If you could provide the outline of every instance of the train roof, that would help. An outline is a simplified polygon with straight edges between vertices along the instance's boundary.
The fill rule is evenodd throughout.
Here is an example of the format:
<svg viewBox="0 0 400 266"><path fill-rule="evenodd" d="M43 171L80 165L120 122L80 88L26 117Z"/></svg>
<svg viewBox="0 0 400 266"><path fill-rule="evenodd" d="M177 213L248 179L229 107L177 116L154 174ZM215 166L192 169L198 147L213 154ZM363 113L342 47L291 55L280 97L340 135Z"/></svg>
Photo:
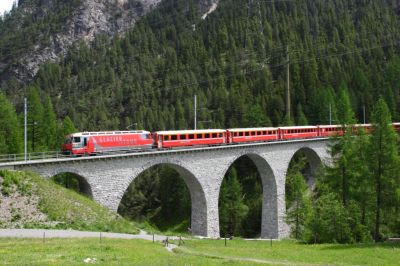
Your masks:
<svg viewBox="0 0 400 266"><path fill-rule="evenodd" d="M343 126L339 125L320 125L317 127L324 128L339 128Z"/></svg>
<svg viewBox="0 0 400 266"><path fill-rule="evenodd" d="M226 130L220 129L201 129L197 130L178 130L164 131L160 131L154 132L157 134L188 134L205 133L222 133L226 132Z"/></svg>
<svg viewBox="0 0 400 266"><path fill-rule="evenodd" d="M265 131L274 130L278 130L278 128L274 127L261 127L259 128L237 128L227 129L227 130L232 132L249 131Z"/></svg>
<svg viewBox="0 0 400 266"><path fill-rule="evenodd" d="M90 132L78 132L70 134L68 135L71 136L75 137L86 136L108 136L115 135L134 134L150 134L150 132L149 131L141 130L137 130L133 131L108 131Z"/></svg>
<svg viewBox="0 0 400 266"><path fill-rule="evenodd" d="M317 126L288 126L284 127L279 127L279 128L284 130L291 129L316 129L319 127Z"/></svg>

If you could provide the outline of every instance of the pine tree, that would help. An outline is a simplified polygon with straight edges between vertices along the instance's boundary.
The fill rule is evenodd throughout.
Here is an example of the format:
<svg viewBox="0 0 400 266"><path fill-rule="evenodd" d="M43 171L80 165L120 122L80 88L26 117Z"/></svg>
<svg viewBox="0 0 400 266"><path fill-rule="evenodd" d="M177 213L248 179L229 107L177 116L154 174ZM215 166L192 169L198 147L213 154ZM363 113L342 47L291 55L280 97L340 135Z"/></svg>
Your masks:
<svg viewBox="0 0 400 266"><path fill-rule="evenodd" d="M66 116L63 121L62 126L62 136L63 136L76 132L77 130L74 125L72 121L69 117L70 116Z"/></svg>
<svg viewBox="0 0 400 266"><path fill-rule="evenodd" d="M334 143L331 148L331 152L332 158L336 158L335 161L334 167L331 172L332 176L332 182L338 182L337 187L340 188L342 201L343 205L347 207L349 195L349 184L351 177L353 173L349 169L350 165L352 165L352 160L355 158L354 139L352 135L352 126L355 122L354 115L350 102L350 98L347 91L345 87L342 87L342 90L340 91L338 103L338 118L342 128L343 132L343 136L339 137L335 136ZM340 180L337 180L337 177L340 177Z"/></svg>
<svg viewBox="0 0 400 266"><path fill-rule="evenodd" d="M40 97L39 90L35 87L31 87L30 92L28 96L28 139L29 147L31 152L41 151L45 150L45 140L46 134L45 129L45 125L43 121L44 113L44 109Z"/></svg>
<svg viewBox="0 0 400 266"><path fill-rule="evenodd" d="M311 194L306 190L308 189L307 184L304 177L301 172L305 165L305 160L301 160L294 163L296 165L291 165L289 172L286 178L286 198L287 214L286 219L288 223L292 226L292 235L297 239L301 239L303 233L305 224L311 212L311 201L309 195Z"/></svg>
<svg viewBox="0 0 400 266"><path fill-rule="evenodd" d="M384 100L380 98L374 108L372 115L373 128L369 150L369 155L370 153L368 164L370 172L375 184L375 198L376 200L374 237L375 241L380 241L382 236L380 230L382 222L382 210L385 209L390 202L386 202L385 198L396 193L396 187L391 187L390 184L400 184L398 183L400 173L398 165L399 161L397 136L391 124L391 117L390 112Z"/></svg>
<svg viewBox="0 0 400 266"><path fill-rule="evenodd" d="M239 233L242 220L246 215L248 211L248 207L243 203L242 189L237 177L237 172L235 168L232 168L227 176L224 180L221 186L219 202L219 213L221 228L221 235L225 236L229 236L238 235Z"/></svg>
<svg viewBox="0 0 400 266"><path fill-rule="evenodd" d="M56 116L54 112L50 97L48 95L45 100L44 109L44 114L42 122L43 124L43 128L45 135L41 136L45 139L45 143L47 150L54 150L58 149L58 145L57 141L58 137L57 123Z"/></svg>
<svg viewBox="0 0 400 266"><path fill-rule="evenodd" d="M305 126L309 124L307 119L303 111L301 104L299 103L297 106L297 111L296 109L297 117L297 125L300 126Z"/></svg>
<svg viewBox="0 0 400 266"><path fill-rule="evenodd" d="M243 127L268 127L272 125L272 124L270 120L263 111L260 105L252 105L252 106L248 108L247 112L243 115Z"/></svg>
<svg viewBox="0 0 400 266"><path fill-rule="evenodd" d="M0 89L0 154L12 154L21 153L23 148L21 127L19 125L18 118L15 109L5 96Z"/></svg>

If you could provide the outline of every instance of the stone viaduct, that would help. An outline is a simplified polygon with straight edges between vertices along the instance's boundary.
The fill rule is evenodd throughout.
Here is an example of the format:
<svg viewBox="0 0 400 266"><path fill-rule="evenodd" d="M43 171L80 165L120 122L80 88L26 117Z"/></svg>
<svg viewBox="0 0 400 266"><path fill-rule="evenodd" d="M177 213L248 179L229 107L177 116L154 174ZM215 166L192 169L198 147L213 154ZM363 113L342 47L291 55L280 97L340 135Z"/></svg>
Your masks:
<svg viewBox="0 0 400 266"><path fill-rule="evenodd" d="M192 234L214 238L220 237L219 226L218 201L221 183L230 166L238 159L243 156L249 157L255 165L261 177L263 186L263 197L261 231L261 238L282 238L288 236L289 229L285 222L285 180L290 161L297 152L302 151L306 154L312 174L322 162L329 162L329 157L326 149L329 139L312 139L306 140L286 141L194 148L175 150L143 152L124 154L32 161L0 165L0 169L4 168L36 172L44 177L49 178L60 173L73 173L79 176L85 191L97 202L113 211L117 211L120 201L128 187L141 173L154 166L165 164L175 169L181 176L189 189L192 203L191 218Z"/></svg>

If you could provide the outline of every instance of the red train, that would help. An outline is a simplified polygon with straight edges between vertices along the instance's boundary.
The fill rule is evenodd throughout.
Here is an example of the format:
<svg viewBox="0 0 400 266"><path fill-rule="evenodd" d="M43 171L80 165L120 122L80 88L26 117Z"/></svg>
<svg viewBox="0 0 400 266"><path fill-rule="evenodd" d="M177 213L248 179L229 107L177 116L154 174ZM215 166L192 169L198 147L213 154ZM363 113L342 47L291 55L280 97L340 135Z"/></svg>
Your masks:
<svg viewBox="0 0 400 266"><path fill-rule="evenodd" d="M257 128L216 129L190 130L163 131L151 132L142 130L138 131L118 131L96 132L84 132L71 134L66 136L62 149L65 154L78 155L104 153L114 151L123 151L172 148L176 148L190 146L200 146L219 145L243 143L256 142L279 141L337 136L343 135L342 127L338 125L322 125L318 126L275 127ZM372 126L371 124L354 125L353 132L357 132L362 127L367 133L371 132ZM394 128L400 133L400 123L393 123Z"/></svg>

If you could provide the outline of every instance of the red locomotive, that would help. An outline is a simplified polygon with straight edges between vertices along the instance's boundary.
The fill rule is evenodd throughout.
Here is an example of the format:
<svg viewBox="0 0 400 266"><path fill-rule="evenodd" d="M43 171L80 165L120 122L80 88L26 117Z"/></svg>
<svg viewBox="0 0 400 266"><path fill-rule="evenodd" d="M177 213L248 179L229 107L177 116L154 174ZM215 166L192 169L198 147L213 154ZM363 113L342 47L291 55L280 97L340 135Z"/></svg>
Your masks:
<svg viewBox="0 0 400 266"><path fill-rule="evenodd" d="M144 150L155 148L159 149L168 148L175 148L193 146L205 146L256 142L281 141L298 139L323 138L334 136L342 136L344 131L341 125L321 125L319 126L307 126L251 128L221 129L185 130L167 131L159 131L152 133L148 131L120 131L98 132L86 132L70 134L65 137L65 142L62 146L63 153L74 155L95 154L115 151L121 151ZM356 134L361 127L367 133L371 133L372 129L372 124L360 124L353 127L352 132ZM393 123L393 127L400 133L400 123Z"/></svg>
<svg viewBox="0 0 400 266"><path fill-rule="evenodd" d="M151 133L147 131L109 131L107 132L87 132L70 134L65 137L65 141L61 148L65 154L77 155L88 154L93 154L114 151L118 151L140 149L149 149L153 148L153 141Z"/></svg>

